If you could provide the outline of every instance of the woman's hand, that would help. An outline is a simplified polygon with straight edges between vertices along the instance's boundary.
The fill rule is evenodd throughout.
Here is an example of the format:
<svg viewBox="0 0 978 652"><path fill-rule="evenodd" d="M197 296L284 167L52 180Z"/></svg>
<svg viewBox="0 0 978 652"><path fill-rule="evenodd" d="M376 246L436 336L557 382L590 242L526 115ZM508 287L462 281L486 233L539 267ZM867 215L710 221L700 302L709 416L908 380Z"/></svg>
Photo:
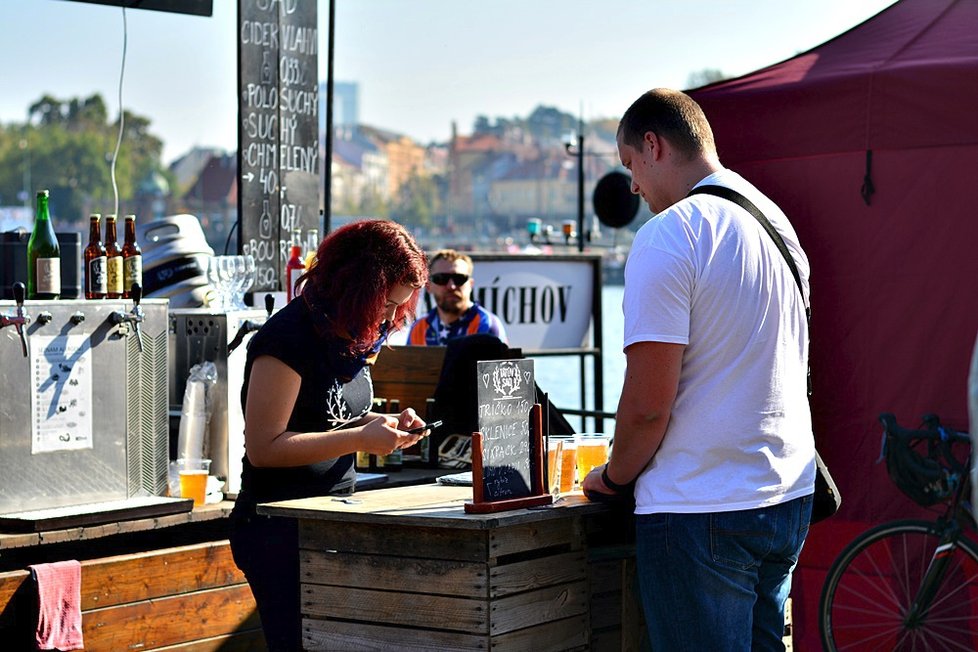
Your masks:
<svg viewBox="0 0 978 652"><path fill-rule="evenodd" d="M398 418L391 415L380 415L365 424L360 435L360 445L359 450L378 455L387 455L398 449L406 448L414 444L426 434L424 431L413 434L406 432L406 428L412 428L425 424L414 414L413 410L405 410ZM406 419L405 414L410 411L411 415L410 419Z"/></svg>

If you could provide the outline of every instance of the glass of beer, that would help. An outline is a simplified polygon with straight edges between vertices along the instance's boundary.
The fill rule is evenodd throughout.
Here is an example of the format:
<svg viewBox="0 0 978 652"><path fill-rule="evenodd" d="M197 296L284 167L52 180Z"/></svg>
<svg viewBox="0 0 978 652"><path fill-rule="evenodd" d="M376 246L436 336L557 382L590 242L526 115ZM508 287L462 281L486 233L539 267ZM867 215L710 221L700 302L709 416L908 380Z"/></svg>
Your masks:
<svg viewBox="0 0 978 652"><path fill-rule="evenodd" d="M550 494L555 495L559 492L560 488L561 466L562 456L563 440L557 437L549 437L547 443L547 454L548 490Z"/></svg>
<svg viewBox="0 0 978 652"><path fill-rule="evenodd" d="M192 498L194 508L205 504L207 478L208 478L211 459L187 459L183 458L176 461L179 473L180 495L185 498Z"/></svg>
<svg viewBox="0 0 978 652"><path fill-rule="evenodd" d="M561 440L562 447L561 448L559 476L559 490L561 494L572 492L575 488L576 470L578 449L578 445L574 438L565 438Z"/></svg>
<svg viewBox="0 0 978 652"><path fill-rule="evenodd" d="M577 480L579 484L583 483L584 479L591 470L608 462L610 454L611 436L600 433L579 434L575 437L577 444Z"/></svg>

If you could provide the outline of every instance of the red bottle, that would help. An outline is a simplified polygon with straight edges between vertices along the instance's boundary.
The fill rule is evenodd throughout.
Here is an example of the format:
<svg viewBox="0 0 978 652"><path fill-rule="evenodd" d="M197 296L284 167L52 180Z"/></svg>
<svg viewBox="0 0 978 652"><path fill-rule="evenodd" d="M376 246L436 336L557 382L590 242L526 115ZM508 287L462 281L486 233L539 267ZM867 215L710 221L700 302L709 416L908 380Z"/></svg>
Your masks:
<svg viewBox="0 0 978 652"><path fill-rule="evenodd" d="M302 246L293 244L290 249L290 257L286 265L286 284L287 302L291 302L294 297L301 293L301 287L296 289L295 285L300 276L305 273L305 265L302 259Z"/></svg>

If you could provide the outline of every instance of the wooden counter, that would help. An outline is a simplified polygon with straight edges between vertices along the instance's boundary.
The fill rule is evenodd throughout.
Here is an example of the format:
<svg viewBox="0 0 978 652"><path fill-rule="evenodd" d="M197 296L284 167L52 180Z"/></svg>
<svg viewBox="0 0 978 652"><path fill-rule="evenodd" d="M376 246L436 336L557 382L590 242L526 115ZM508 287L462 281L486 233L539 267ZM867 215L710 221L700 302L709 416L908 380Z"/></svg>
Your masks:
<svg viewBox="0 0 978 652"><path fill-rule="evenodd" d="M576 494L560 498L554 505L487 514L466 514L462 505L472 497L472 488L429 485L359 492L350 498L322 497L259 505L259 513L298 518L304 649L477 650L493 649L560 650L638 650L642 627L634 583L633 526L629 515L615 513Z"/></svg>

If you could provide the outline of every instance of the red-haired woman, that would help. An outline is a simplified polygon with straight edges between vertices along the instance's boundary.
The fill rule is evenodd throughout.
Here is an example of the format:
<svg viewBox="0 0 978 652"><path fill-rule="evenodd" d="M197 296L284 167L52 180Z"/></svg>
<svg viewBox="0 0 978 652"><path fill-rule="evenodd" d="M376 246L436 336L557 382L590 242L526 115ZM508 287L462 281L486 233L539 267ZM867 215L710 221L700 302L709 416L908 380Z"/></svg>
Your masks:
<svg viewBox="0 0 978 652"><path fill-rule="evenodd" d="M297 521L256 515L257 503L320 495L352 493L355 481L354 457L357 450L383 455L412 445L421 437L403 431L425 424L411 407L394 416L370 412L373 393L368 367L391 330L400 328L414 315L420 289L427 280L426 256L405 229L392 221L358 221L334 231L319 245L316 264L301 279L303 292L266 322L249 344L242 393L246 444L241 487L232 515L231 545L236 564L244 572L256 600L269 650L300 650L300 616Z"/></svg>

